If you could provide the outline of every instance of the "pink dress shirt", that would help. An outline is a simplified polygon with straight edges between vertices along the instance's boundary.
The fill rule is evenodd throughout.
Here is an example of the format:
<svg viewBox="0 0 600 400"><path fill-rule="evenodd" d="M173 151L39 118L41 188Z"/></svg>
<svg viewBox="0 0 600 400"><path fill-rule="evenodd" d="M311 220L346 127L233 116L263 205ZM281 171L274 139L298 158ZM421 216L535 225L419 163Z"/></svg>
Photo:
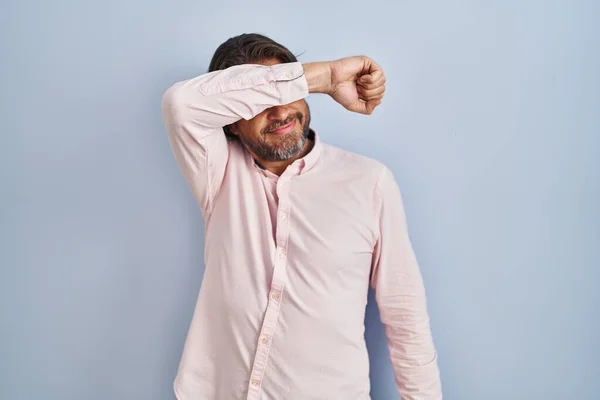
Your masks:
<svg viewBox="0 0 600 400"><path fill-rule="evenodd" d="M240 142L226 140L222 127L243 118L248 120L269 107L286 104L308 96L308 87L300 62L271 66L243 65L202 75L173 85L163 96L163 116L173 152L205 218L205 274L173 388L178 400L370 400L369 361L364 338L364 320L369 284L374 288L386 332L397 385L403 400L442 399L437 357L430 330L424 285L408 236L401 195L391 172L377 161L322 143L318 135L314 135L315 146L307 156L292 163L280 177L260 168Z"/></svg>

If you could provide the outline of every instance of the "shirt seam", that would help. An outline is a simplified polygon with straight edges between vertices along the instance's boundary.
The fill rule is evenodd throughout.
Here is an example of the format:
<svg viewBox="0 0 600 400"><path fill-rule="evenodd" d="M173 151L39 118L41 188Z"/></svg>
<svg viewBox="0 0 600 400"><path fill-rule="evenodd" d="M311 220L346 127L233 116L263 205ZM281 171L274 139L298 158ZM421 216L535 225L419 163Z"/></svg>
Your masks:
<svg viewBox="0 0 600 400"><path fill-rule="evenodd" d="M382 210L383 204L383 196L381 192L381 188L380 188L383 177L386 173L386 168L387 167L383 166L379 174L376 182L374 191L376 196L376 207L374 211L374 217L377 228L377 236L375 242L376 244L380 240L381 236L380 221L380 215Z"/></svg>
<svg viewBox="0 0 600 400"><path fill-rule="evenodd" d="M213 186L211 178L210 163L209 157L211 157L211 153L209 147L205 144L204 146L206 154L204 162L206 164L204 165L206 173L207 196L206 215L207 220L212 211L213 197ZM208 135L207 135L200 140L206 142ZM213 127L210 133L215 134Z"/></svg>

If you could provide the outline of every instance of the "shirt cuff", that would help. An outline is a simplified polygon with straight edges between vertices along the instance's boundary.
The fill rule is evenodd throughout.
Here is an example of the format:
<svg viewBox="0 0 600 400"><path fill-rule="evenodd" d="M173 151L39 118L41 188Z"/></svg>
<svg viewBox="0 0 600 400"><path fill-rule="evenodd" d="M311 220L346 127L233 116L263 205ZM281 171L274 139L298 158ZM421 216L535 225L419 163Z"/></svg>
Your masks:
<svg viewBox="0 0 600 400"><path fill-rule="evenodd" d="M280 94L280 98L281 104L288 104L308 96L308 84L304 75L304 70L302 64L299 62L295 62L289 63L278 64L271 66L271 70L277 88Z"/></svg>

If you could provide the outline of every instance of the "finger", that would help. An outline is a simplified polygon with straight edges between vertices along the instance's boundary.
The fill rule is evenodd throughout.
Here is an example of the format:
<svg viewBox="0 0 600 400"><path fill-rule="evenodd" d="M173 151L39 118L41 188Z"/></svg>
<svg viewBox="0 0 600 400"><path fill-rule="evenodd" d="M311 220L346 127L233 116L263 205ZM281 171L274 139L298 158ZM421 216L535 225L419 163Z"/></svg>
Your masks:
<svg viewBox="0 0 600 400"><path fill-rule="evenodd" d="M354 112L362 114L367 114L367 105L366 101L358 100L346 107L348 110Z"/></svg>
<svg viewBox="0 0 600 400"><path fill-rule="evenodd" d="M369 71L371 73L378 71L382 72L382 68L374 61L372 59L368 59L370 60Z"/></svg>
<svg viewBox="0 0 600 400"><path fill-rule="evenodd" d="M375 100L371 100L367 102L366 103L366 107L367 113L368 115L372 114L376 107L380 105L382 101L381 99L377 99Z"/></svg>
<svg viewBox="0 0 600 400"><path fill-rule="evenodd" d="M382 85L372 89L363 88L359 86L357 89L360 98L364 100L369 100L375 97L382 95L385 91L385 87L386 86Z"/></svg>
<svg viewBox="0 0 600 400"><path fill-rule="evenodd" d="M376 63L372 60L370 58L368 64L369 68L367 73L360 77L363 83L371 84L381 79L384 75L382 68Z"/></svg>
<svg viewBox="0 0 600 400"><path fill-rule="evenodd" d="M375 76L375 80L372 80L372 75L366 75L358 79L358 85L368 89L371 89L385 84L386 82L386 78L384 74L382 73L379 77ZM365 77L364 81L363 77Z"/></svg>
<svg viewBox="0 0 600 400"><path fill-rule="evenodd" d="M364 98L359 99L365 102L376 100L380 100L384 98L384 94L379 94L381 95L376 95L365 98Z"/></svg>
<svg viewBox="0 0 600 400"><path fill-rule="evenodd" d="M380 95L374 96L364 99L362 100L367 102L375 100L380 100L384 98L384 95L382 94Z"/></svg>
<svg viewBox="0 0 600 400"><path fill-rule="evenodd" d="M361 76L358 80L358 81L361 85L365 85L372 84L376 82L382 78L383 74L383 72L379 70L376 70L371 73L365 74Z"/></svg>
<svg viewBox="0 0 600 400"><path fill-rule="evenodd" d="M381 93L374 93L367 96L365 95L360 95L359 93L359 99L363 101L368 101L382 99L384 96L384 92L379 92Z"/></svg>
<svg viewBox="0 0 600 400"><path fill-rule="evenodd" d="M377 106L381 104L381 99L377 99L364 102L360 100L350 105L347 109L350 111L356 112L361 114L370 115Z"/></svg>

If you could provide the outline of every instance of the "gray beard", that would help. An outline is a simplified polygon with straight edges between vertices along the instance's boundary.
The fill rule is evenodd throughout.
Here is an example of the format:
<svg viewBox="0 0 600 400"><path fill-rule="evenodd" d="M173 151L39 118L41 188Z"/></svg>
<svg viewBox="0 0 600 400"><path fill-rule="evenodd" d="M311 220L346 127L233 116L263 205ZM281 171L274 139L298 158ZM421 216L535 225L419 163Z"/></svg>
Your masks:
<svg viewBox="0 0 600 400"><path fill-rule="evenodd" d="M303 128L302 135L298 138L283 142L282 145L277 147L270 145L264 141L247 141L240 137L242 144L258 158L265 161L283 161L291 158L301 152L309 135L309 127L307 123Z"/></svg>

